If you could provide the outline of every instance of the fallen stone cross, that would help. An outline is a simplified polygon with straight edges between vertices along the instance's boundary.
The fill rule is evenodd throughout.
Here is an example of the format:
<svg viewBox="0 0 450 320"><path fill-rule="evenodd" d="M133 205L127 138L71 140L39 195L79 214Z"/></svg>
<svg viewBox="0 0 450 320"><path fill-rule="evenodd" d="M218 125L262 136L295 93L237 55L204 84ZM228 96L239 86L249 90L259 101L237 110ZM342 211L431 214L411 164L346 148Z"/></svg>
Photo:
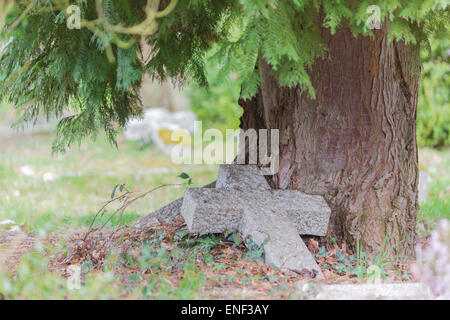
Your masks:
<svg viewBox="0 0 450 320"><path fill-rule="evenodd" d="M181 211L191 232L206 233L221 233L225 231L240 231L244 237L250 236L253 242L259 245L264 245L266 263L274 265L282 270L290 270L308 276L319 279L323 278L321 271L299 235L325 236L330 214L330 210L324 199L320 196L307 195L298 191L288 190L272 190L256 166L242 165L221 165L215 188L190 188L186 189Z"/></svg>
<svg viewBox="0 0 450 320"><path fill-rule="evenodd" d="M152 227L171 223L178 218L181 217L181 207L183 203L183 198L179 198L175 200L164 206L141 218L134 226L136 229L145 230ZM204 186L203 188L215 188L215 182L209 184Z"/></svg>

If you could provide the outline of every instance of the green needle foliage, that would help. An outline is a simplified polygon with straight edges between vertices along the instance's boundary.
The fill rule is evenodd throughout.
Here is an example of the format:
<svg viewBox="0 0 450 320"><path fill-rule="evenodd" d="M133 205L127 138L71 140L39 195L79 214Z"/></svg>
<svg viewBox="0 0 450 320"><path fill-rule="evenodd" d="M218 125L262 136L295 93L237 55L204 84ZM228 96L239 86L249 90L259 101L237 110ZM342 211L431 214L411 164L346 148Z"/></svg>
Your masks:
<svg viewBox="0 0 450 320"><path fill-rule="evenodd" d="M0 57L0 99L14 104L20 115L17 123L34 122L39 115L62 116L64 111L70 112L59 124L57 137L52 148L56 152L63 151L70 145L88 136L95 136L101 127L113 143L118 129L130 118L141 114L138 92L144 72L156 80L174 79L180 83L193 79L202 86L208 85L205 73L205 56L214 44L218 47L215 57L220 64L222 81L229 81L230 72L239 75L242 97L254 96L261 79L256 67L261 57L270 64L281 86L298 87L314 97L315 93L307 73L317 57L327 55L327 49L321 38L319 21L333 32L341 28L350 28L354 34L373 34L366 24L371 14L366 8L376 4L380 9L381 21L386 23L391 38L426 45L428 37L439 31L448 34L449 14L446 1L436 0L339 0L335 1L325 0L201 0L179 1L171 12L157 19L157 29L151 34L142 36L142 32L114 34L99 18L99 9L109 24L130 27L138 25L146 19L147 0L105 0L101 1L66 1L80 7L82 20L91 22L78 30L67 28L65 12L54 5L54 1L36 1L30 10L28 1L16 1L15 8L7 15L1 37L9 42ZM172 2L168 0L160 0L158 10L165 10ZM141 48L143 41L152 49L148 56L143 55ZM114 57L113 62L107 55L111 51Z"/></svg>

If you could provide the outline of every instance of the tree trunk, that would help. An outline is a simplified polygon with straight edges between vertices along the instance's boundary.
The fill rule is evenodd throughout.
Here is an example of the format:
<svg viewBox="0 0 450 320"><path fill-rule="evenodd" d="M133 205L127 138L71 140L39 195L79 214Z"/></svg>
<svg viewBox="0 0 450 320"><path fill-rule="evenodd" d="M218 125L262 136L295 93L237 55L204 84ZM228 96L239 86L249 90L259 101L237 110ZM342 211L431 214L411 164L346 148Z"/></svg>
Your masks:
<svg viewBox="0 0 450 320"><path fill-rule="evenodd" d="M281 189L297 189L309 194L322 194L332 210L328 235L346 243L354 250L358 238L365 251L378 253L387 234L389 246L395 246L388 254L414 256L416 214L418 209L417 197L418 163L416 136L416 112L420 69L419 56L419 47L388 40L385 29L375 30L375 37L354 37L349 30L342 30L333 35L326 29L321 29L322 37L329 50L327 58L317 58L309 74L316 92L316 99L312 99L298 88L279 87L277 80L271 75L271 67L261 59L259 65L262 83L257 95L250 100L241 100L240 104L245 110L240 122L243 129L256 128L280 129L280 170L273 178L274 186Z"/></svg>

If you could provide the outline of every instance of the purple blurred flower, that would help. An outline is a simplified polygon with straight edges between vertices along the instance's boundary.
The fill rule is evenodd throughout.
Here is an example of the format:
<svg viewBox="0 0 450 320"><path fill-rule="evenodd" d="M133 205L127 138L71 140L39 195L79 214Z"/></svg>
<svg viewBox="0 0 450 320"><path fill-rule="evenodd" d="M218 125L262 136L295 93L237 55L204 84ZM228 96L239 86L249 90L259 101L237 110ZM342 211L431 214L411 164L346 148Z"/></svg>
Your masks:
<svg viewBox="0 0 450 320"><path fill-rule="evenodd" d="M416 263L412 266L411 270L417 279L429 286L433 298L444 299L450 299L450 223L448 219L443 219L438 224L437 230L432 231L428 245L423 248L417 245L416 250L417 258Z"/></svg>

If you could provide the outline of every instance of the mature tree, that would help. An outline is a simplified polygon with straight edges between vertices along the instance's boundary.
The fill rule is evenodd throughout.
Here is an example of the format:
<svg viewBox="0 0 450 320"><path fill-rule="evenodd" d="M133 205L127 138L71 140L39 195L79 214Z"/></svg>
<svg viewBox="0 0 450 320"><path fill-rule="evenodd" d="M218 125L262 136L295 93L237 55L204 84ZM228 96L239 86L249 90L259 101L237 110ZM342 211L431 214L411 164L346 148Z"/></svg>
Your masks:
<svg viewBox="0 0 450 320"><path fill-rule="evenodd" d="M240 104L244 110L240 125L244 128L280 128L280 170L272 179L277 188L290 188L324 196L333 210L329 234L354 246L358 239L367 249L379 250L387 233L396 254L413 255L417 201L418 168L415 125L420 68L419 47L426 45L428 36L438 32L448 32L449 16L445 0L340 0L235 0L149 1L144 0L44 1L19 1L7 10L3 34L9 42L0 59L0 97L13 103L19 111L21 121L33 121L39 114L60 115L66 108L74 113L60 122L53 150L60 151L87 135L93 135L102 127L113 141L116 129L141 112L138 92L144 72L159 80L176 79L181 83L190 78L207 85L204 69L204 56L215 44L218 48L215 58L222 64L223 81L229 81L230 71L239 74L242 85ZM69 29L66 23L69 14L63 9L70 4L78 4L81 14L81 29ZM143 57L140 47L143 40L152 48L150 56Z"/></svg>

